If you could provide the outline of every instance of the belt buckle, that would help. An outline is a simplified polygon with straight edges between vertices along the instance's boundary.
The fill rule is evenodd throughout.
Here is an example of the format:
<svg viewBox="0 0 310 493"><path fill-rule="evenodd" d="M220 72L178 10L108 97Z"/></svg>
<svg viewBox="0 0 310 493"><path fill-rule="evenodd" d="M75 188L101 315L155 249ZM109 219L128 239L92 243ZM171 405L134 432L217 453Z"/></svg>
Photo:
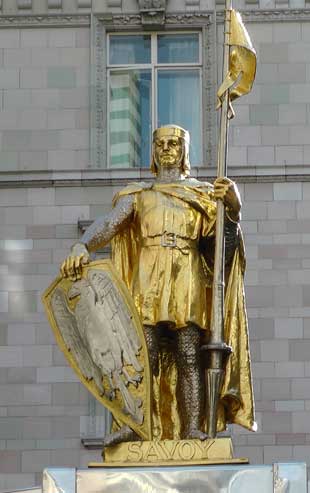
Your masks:
<svg viewBox="0 0 310 493"><path fill-rule="evenodd" d="M177 238L175 233L164 233L161 237L161 246L165 247L169 247L173 248L177 246Z"/></svg>

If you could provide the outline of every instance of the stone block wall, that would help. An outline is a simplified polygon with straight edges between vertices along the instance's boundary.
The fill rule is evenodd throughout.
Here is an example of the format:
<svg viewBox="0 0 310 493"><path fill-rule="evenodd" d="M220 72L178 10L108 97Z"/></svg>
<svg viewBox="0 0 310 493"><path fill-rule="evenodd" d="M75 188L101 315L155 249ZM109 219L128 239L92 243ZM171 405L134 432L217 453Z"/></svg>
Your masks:
<svg viewBox="0 0 310 493"><path fill-rule="evenodd" d="M258 428L258 434L234 430L235 443L239 454L249 456L253 462L263 462L268 463L278 460L301 460L309 463L309 424L308 420L309 406L309 351L308 330L310 310L309 287L309 214L307 200L310 183L297 181L286 183L247 183L243 185L243 229L245 233L247 261L246 288Z"/></svg>
<svg viewBox="0 0 310 493"><path fill-rule="evenodd" d="M78 238L77 218L88 219L92 209L105 204L105 192L98 188L53 188L34 188L6 189L1 191L0 288L0 437L0 491L40 484L42 469L47 466L86 466L90 460L100 460L100 452L90 453L82 447L80 439L89 418L89 395L68 365L55 343L54 337L45 316L41 302L42 292L58 274L59 264L67 254L69 246Z"/></svg>
<svg viewBox="0 0 310 493"><path fill-rule="evenodd" d="M278 174L285 175L298 169L303 173L303 167L309 165L309 111L310 95L309 60L310 22L288 22L248 23L247 27L257 51L258 64L256 81L252 92L236 104L236 116L232 123L232 130L230 139L230 162L231 166L257 168L254 174Z"/></svg>
<svg viewBox="0 0 310 493"><path fill-rule="evenodd" d="M89 157L89 75L90 53L89 28L40 28L36 29L0 29L0 137L1 141L0 160L1 171L57 170L80 169L88 166Z"/></svg>

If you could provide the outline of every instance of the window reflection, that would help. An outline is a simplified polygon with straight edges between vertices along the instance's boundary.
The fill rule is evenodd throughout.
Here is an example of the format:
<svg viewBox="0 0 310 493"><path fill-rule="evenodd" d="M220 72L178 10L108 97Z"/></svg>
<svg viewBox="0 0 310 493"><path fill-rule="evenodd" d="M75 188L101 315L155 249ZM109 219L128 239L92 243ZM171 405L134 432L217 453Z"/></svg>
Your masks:
<svg viewBox="0 0 310 493"><path fill-rule="evenodd" d="M158 35L158 63L199 63L199 38L198 34L186 34L173 35Z"/></svg>
<svg viewBox="0 0 310 493"><path fill-rule="evenodd" d="M114 35L110 37L109 63L114 65L117 64L121 65L126 64L142 64L151 62L151 40L150 36L134 35Z"/></svg>
<svg viewBox="0 0 310 493"><path fill-rule="evenodd" d="M111 72L110 79L110 162L112 167L141 167L146 166L149 161L149 156L151 129L151 71L128 70L120 71Z"/></svg>
<svg viewBox="0 0 310 493"><path fill-rule="evenodd" d="M190 160L193 165L201 164L202 159L201 152L201 113L200 78L199 70L158 70L158 126L160 126L172 123L182 126L190 132L191 139L190 154Z"/></svg>

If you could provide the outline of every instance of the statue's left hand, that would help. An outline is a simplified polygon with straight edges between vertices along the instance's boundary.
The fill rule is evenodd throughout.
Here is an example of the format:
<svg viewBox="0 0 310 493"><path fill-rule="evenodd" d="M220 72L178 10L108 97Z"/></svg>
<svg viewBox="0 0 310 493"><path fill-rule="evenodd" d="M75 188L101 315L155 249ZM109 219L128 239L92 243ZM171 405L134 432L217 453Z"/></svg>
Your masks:
<svg viewBox="0 0 310 493"><path fill-rule="evenodd" d="M70 255L65 259L60 268L60 271L63 278L68 278L72 281L76 281L81 279L83 265L86 265L90 260L90 256L87 248L85 244L81 243L77 243L72 246Z"/></svg>
<svg viewBox="0 0 310 493"><path fill-rule="evenodd" d="M238 221L240 216L241 204L241 199L239 191L235 182L226 177L217 178L214 183L214 190L215 198L222 200L224 204L227 208L229 213L229 217L234 221Z"/></svg>

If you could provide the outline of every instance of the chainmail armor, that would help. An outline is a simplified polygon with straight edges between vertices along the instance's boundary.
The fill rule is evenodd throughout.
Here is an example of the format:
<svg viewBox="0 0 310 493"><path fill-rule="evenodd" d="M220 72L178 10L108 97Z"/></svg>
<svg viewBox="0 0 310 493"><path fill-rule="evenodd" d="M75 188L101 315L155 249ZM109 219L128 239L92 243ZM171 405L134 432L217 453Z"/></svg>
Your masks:
<svg viewBox="0 0 310 493"><path fill-rule="evenodd" d="M239 223L231 221L226 215L224 224L225 246L225 265L229 265L233 258L236 249L238 245L240 240L239 235Z"/></svg>
<svg viewBox="0 0 310 493"><path fill-rule="evenodd" d="M153 376L158 376L159 370L159 338L158 334L159 332L155 326L144 325L144 334L148 350L150 368Z"/></svg>
<svg viewBox="0 0 310 493"><path fill-rule="evenodd" d="M182 437L186 438L190 437L191 433L201 429L203 408L204 404L204 388L200 360L200 333L199 328L193 325L189 326L177 331L176 348L176 357L178 364L178 396L180 407L182 423Z"/></svg>
<svg viewBox="0 0 310 493"><path fill-rule="evenodd" d="M122 229L126 226L129 221L134 209L134 195L129 194L120 198L116 205L110 212L94 221L85 232L81 240L82 243L86 244L89 251L95 251L106 244Z"/></svg>

